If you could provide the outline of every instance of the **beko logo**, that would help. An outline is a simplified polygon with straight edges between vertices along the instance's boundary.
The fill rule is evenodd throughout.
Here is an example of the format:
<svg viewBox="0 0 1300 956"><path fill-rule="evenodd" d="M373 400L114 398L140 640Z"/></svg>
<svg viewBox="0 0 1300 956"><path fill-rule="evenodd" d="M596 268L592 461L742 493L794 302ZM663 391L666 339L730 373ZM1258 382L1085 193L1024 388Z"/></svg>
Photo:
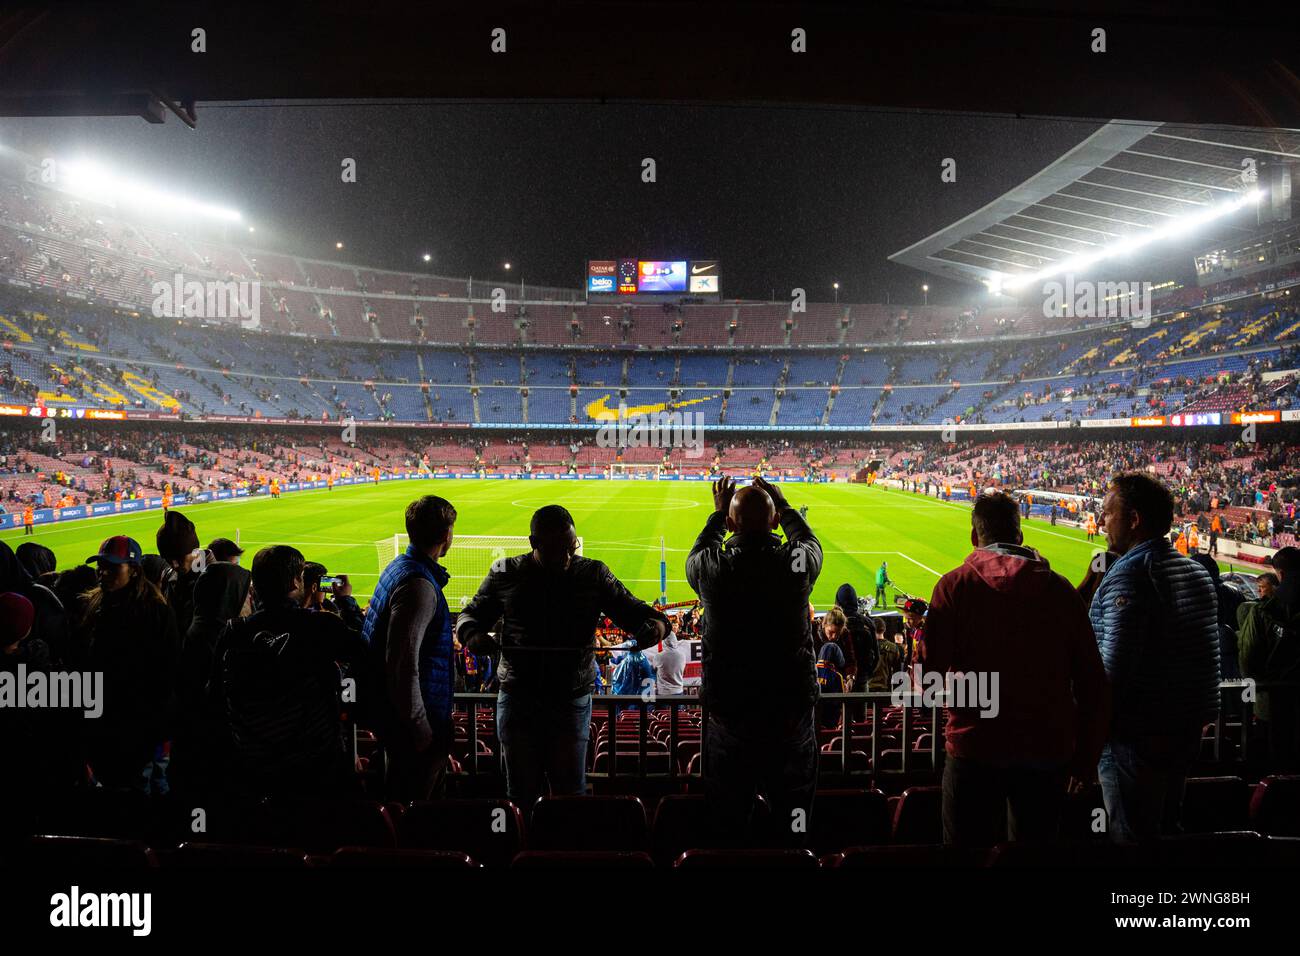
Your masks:
<svg viewBox="0 0 1300 956"><path fill-rule="evenodd" d="M692 265L692 275L697 275L717 268L717 263L709 263L701 265Z"/></svg>

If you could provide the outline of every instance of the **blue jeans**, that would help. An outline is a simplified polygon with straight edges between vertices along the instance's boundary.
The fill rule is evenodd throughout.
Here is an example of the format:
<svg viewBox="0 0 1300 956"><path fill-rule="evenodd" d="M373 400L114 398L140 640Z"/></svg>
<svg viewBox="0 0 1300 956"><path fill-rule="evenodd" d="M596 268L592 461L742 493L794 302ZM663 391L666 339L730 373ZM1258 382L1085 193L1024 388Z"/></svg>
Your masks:
<svg viewBox="0 0 1300 956"><path fill-rule="evenodd" d="M1112 740L1105 745L1097 768L1112 841L1123 844L1143 842L1162 836L1181 834L1181 819L1186 777L1200 747L1200 726L1181 733L1145 736L1127 740Z"/></svg>
<svg viewBox="0 0 1300 956"><path fill-rule="evenodd" d="M526 814L545 791L545 784L548 780L552 795L580 795L586 793L586 764L592 709L591 694L574 698L559 698L499 691L497 703L497 727L505 766L508 797Z"/></svg>

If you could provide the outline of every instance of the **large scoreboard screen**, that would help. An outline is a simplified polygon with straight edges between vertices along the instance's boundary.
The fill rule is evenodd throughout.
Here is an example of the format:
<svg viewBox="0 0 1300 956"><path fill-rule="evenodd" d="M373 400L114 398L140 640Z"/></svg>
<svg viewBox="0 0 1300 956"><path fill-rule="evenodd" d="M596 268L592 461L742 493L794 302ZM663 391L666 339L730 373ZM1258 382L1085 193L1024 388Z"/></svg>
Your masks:
<svg viewBox="0 0 1300 956"><path fill-rule="evenodd" d="M631 258L588 261L585 288L588 298L630 300L671 296L717 299L720 295L720 269L717 260L654 260Z"/></svg>

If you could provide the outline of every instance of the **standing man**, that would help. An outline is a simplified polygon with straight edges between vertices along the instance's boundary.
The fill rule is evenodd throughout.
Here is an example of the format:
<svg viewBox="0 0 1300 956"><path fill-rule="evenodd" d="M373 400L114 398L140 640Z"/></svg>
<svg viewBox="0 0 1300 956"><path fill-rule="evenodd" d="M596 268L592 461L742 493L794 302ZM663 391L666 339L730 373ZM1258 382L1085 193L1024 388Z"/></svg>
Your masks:
<svg viewBox="0 0 1300 956"><path fill-rule="evenodd" d="M24 508L22 517L24 529L24 536L30 535L34 535L34 510L30 504Z"/></svg>
<svg viewBox="0 0 1300 956"><path fill-rule="evenodd" d="M1293 683L1300 679L1300 549L1290 546L1278 550L1269 560L1280 579L1275 587L1258 601L1248 605L1240 632L1239 649L1242 675L1263 682ZM1300 696L1294 687L1279 686L1273 689L1259 691L1254 710L1264 727L1269 751L1269 771L1276 773L1294 773L1300 770Z"/></svg>
<svg viewBox="0 0 1300 956"><path fill-rule="evenodd" d="M404 516L409 542L407 549L385 568L369 603L361 634L371 650L373 672L383 677L378 727L388 755L387 787L392 797L403 801L428 800L443 793L448 752L452 741L452 713L455 671L451 613L443 593L450 576L438 560L450 550L457 511L446 499L429 495L409 503Z"/></svg>
<svg viewBox="0 0 1300 956"><path fill-rule="evenodd" d="M1104 671L1084 606L1073 587L1034 550L1024 546L1016 502L1002 491L979 495L972 511L970 541L974 549L959 567L942 576L935 586L926 625L927 667L933 672L958 674L964 692L971 678L990 695L962 693L948 709L942 807L945 844L988 847L1005 839L1044 842L1056 839L1068 778L1091 779L1109 725Z"/></svg>
<svg viewBox="0 0 1300 956"><path fill-rule="evenodd" d="M728 476L713 485L714 509L686 561L686 580L701 598L704 617L702 695L708 709L704 762L711 828L727 842L742 840L749 826L757 792L766 794L777 829L799 841L806 830L816 784L818 750L814 714L818 693L816 665L807 617L810 593L822 567L822 549L816 537L777 487L760 478L739 491ZM772 532L779 526L786 532L784 543Z"/></svg>
<svg viewBox="0 0 1300 956"><path fill-rule="evenodd" d="M1186 775L1199 750L1202 726L1218 716L1220 670L1217 601L1211 576L1202 566L1177 552L1169 541L1175 503L1167 486L1143 472L1127 472L1113 478L1103 504L1103 526L1110 550L1122 555L1105 574L1091 602L1090 617L1113 694L1112 725L1098 770L1113 841L1129 844L1179 832Z"/></svg>
<svg viewBox="0 0 1300 956"><path fill-rule="evenodd" d="M672 629L666 615L633 596L603 562L581 556L572 516L560 505L548 505L535 512L530 523L530 552L498 560L456 622L456 634L461 644L476 654L500 654L497 721L510 799L522 808L530 808L548 784L554 795L576 795L586 793L586 761L592 709L591 692L597 673L593 653L596 627L605 615L630 636L640 651L660 643Z"/></svg>
<svg viewBox="0 0 1300 956"><path fill-rule="evenodd" d="M875 580L875 591L874 602L876 608L881 608L885 606L886 600L886 586L894 583L889 578L887 570L887 563L883 560L880 568L877 570Z"/></svg>

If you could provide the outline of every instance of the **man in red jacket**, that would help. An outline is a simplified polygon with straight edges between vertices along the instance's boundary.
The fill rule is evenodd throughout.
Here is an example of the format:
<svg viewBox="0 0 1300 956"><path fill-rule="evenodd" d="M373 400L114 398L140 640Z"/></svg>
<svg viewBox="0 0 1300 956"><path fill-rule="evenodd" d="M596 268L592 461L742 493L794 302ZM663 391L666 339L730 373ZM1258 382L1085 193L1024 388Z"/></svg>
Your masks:
<svg viewBox="0 0 1300 956"><path fill-rule="evenodd" d="M944 575L935 586L926 625L927 676L944 675L954 695L947 713L947 757L943 778L944 843L986 847L1004 839L1044 841L1055 839L1069 779L1091 780L1105 738L1109 711L1105 673L1084 605L1071 585L1034 550L1023 546L1018 507L1010 496L1000 492L981 495L973 508L971 542L975 549L960 567Z"/></svg>

